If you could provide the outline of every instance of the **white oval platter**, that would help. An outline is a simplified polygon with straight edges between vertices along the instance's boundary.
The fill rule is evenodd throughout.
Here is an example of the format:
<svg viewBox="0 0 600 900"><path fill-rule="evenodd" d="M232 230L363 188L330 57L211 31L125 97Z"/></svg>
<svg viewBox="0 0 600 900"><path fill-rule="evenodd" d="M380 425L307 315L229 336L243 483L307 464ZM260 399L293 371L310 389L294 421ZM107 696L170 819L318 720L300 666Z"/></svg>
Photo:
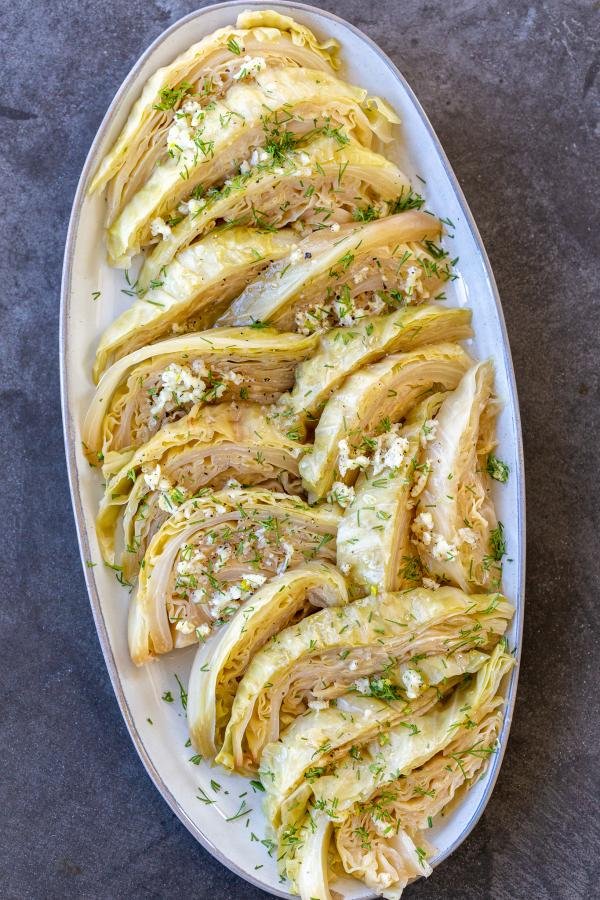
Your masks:
<svg viewBox="0 0 600 900"><path fill-rule="evenodd" d="M498 293L484 247L464 197L437 138L413 92L389 58L362 32L331 13L292 2L257 3L244 1L215 4L183 18L158 37L129 73L105 116L87 158L74 201L64 260L61 313L61 377L65 442L73 504L84 571L97 630L116 696L135 746L153 782L178 817L212 855L248 881L278 896L290 896L267 852L260 797L245 780L190 761L194 751L186 746L187 730L175 675L185 686L194 650L175 653L139 670L130 661L127 644L128 591L116 582L115 573L101 564L93 523L101 493L100 475L84 459L81 442L81 423L92 393L91 371L94 349L102 330L128 305L123 274L106 265L102 235L103 197L86 195L87 185L98 163L114 141L148 76L205 35L234 21L241 8L272 8L292 16L321 36L334 36L342 46L343 77L388 100L402 118L396 160L428 200L427 207L453 223L453 239L446 239L460 277L447 289L448 301L473 308L475 337L470 347L478 358L493 357L496 367L496 389L504 404L498 426L499 454L511 467L510 481L496 490L495 503L506 533L509 560L505 566L503 589L517 607L508 637L519 659L523 620L525 535L523 465L519 416L513 368ZM506 688L506 715L499 748L486 773L456 809L431 834L431 842L437 849L434 866L450 854L469 834L486 806L500 768L512 717L518 673L517 664ZM350 899L369 896L357 882L347 882L345 893ZM246 807L253 811L236 817L246 790ZM174 703L162 701L164 692L171 691ZM211 788L211 778L220 784L220 791ZM102 295L95 303L91 296L98 290Z"/></svg>

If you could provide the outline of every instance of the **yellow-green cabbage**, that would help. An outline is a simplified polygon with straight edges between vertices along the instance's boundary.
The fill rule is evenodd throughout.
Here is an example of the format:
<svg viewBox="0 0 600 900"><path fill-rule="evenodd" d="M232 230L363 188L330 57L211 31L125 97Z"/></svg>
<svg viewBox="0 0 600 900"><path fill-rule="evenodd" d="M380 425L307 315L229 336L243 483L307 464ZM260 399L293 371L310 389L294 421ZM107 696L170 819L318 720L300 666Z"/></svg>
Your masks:
<svg viewBox="0 0 600 900"><path fill-rule="evenodd" d="M206 758L214 757L222 745L224 734L239 681L253 656L269 639L283 628L305 617L317 607L344 605L348 599L346 584L338 569L325 562L312 562L288 571L267 583L242 605L215 641L200 646L191 671L188 689L187 717L192 744Z"/></svg>
<svg viewBox="0 0 600 900"><path fill-rule="evenodd" d="M160 528L151 540L141 567L137 591L130 610L129 625L129 646L132 659L138 666L158 654L193 643L208 636L214 628L228 621L240 605L269 579L311 559L335 562L335 535L340 516L329 507L311 508L298 498L265 490L231 488L186 501Z"/></svg>
<svg viewBox="0 0 600 900"><path fill-rule="evenodd" d="M403 418L417 402L438 386L446 390L454 389L472 362L468 354L456 343L428 345L405 353L391 354L379 362L371 364L353 374L331 395L324 408L315 431L313 450L301 459L300 468L304 486L311 501L323 499L336 480L350 484L367 459L362 451L367 441L386 428L389 422L396 422Z"/></svg>

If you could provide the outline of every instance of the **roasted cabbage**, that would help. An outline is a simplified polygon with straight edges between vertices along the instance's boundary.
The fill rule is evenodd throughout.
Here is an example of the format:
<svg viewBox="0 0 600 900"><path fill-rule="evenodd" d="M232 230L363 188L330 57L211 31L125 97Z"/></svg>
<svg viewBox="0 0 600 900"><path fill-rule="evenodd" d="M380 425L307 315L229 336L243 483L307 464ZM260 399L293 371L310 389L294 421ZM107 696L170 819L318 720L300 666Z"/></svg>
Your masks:
<svg viewBox="0 0 600 900"><path fill-rule="evenodd" d="M339 610L324 610L283 631L254 657L239 685L223 746L216 760L227 767L246 772L257 767L266 744L277 739L280 731L307 710L309 701L328 701L347 691L351 684L402 660L418 654L432 655L485 648L504 632L513 608L501 595L466 595L454 588L441 588L435 591L418 588L407 592L367 597ZM398 686L397 697L406 700L406 690Z"/></svg>
<svg viewBox="0 0 600 900"><path fill-rule="evenodd" d="M180 419L191 410L207 404L246 399L266 406L271 403L293 384L294 369L313 349L316 339L292 334L281 334L270 329L214 329L209 331L176 337L140 349L117 361L102 377L84 422L83 441L90 462L101 461L105 475L109 476L120 470L130 459L135 449L146 443L165 424Z"/></svg>
<svg viewBox="0 0 600 900"><path fill-rule="evenodd" d="M384 315L368 316L355 322L352 328L334 328L321 335L318 348L308 359L297 367L293 390L279 399L277 414L284 423L292 423L296 426L305 426L316 420L326 401L350 374L368 364L375 362L390 353L404 352L442 340L457 341L471 337L471 310L464 308L449 308L437 305L413 306Z"/></svg>
<svg viewBox="0 0 600 900"><path fill-rule="evenodd" d="M321 230L301 241L297 251L265 270L231 305L218 322L223 325L240 325L260 321L284 330L298 330L308 334L338 325L353 327L360 318L431 299L440 294L442 286L453 275L447 253L435 243L440 234L441 223L434 217L416 209L362 224L326 227L335 213L326 206ZM400 205L407 195L399 198Z"/></svg>
<svg viewBox="0 0 600 900"><path fill-rule="evenodd" d="M348 484L355 479L358 470L368 465L368 458L363 452L377 434L386 431L390 423L401 420L417 402L438 386L446 390L454 389L472 362L468 354L456 343L428 345L405 353L391 354L379 362L366 366L346 379L342 386L331 395L324 408L316 428L312 452L306 454L299 464L304 486L311 502L324 498L336 480Z"/></svg>
<svg viewBox="0 0 600 900"><path fill-rule="evenodd" d="M122 209L107 231L108 260L114 266L127 268L136 254L169 228L173 216L177 217L180 203L200 202L202 193L236 174L241 160L251 160L253 152L263 149L279 159L291 143L308 134L335 134L342 143L352 138L369 148L374 132L382 139L389 139L389 122L398 121L387 105L370 101L365 90L347 84L324 71L293 67L285 67L257 72L252 83L237 83L229 88L222 99L213 101L206 110L181 109L170 128L167 137L168 156L162 164L154 168L148 178Z"/></svg>
<svg viewBox="0 0 600 900"><path fill-rule="evenodd" d="M111 223L121 208L148 178L155 166L168 160L167 137L169 129L177 118L190 112L200 118L201 112L215 100L222 99L228 88L236 83L252 81L258 72L280 66L302 66L327 72L338 67L336 43L332 38L320 44L310 30L287 17L272 11L244 11L239 15L236 27L222 28L193 45L170 64L158 70L147 82L140 97L133 107L122 131L108 154L104 157L92 182L90 192L100 190L108 183L107 224Z"/></svg>
<svg viewBox="0 0 600 900"><path fill-rule="evenodd" d="M410 540L410 528L423 468L422 458L434 425L434 418L443 399L443 394L434 394L422 401L410 414L402 428L393 422L370 442L365 451L368 462L352 488L342 482L334 483L328 499L345 507L337 538L337 564L351 582L354 595L363 595L369 592L394 591L407 586L414 586L416 562Z"/></svg>
<svg viewBox="0 0 600 900"><path fill-rule="evenodd" d="M358 210L366 205L384 214L395 198L410 191L409 182L396 166L380 155L351 140L341 144L335 137L319 137L288 150L282 158L274 158L265 150L257 151L249 161L242 161L239 173L226 181L223 187L210 190L200 199L180 208L188 210L165 234L145 260L138 280L142 289L154 283L168 267L177 252L220 222L220 228L235 225L250 225L270 232L293 223L299 233L336 223L352 221Z"/></svg>
<svg viewBox="0 0 600 900"><path fill-rule="evenodd" d="M297 463L304 446L282 434L255 403L223 404L196 409L183 418L167 424L134 454L107 484L96 522L97 535L104 559L112 565L115 561L115 532L119 516L123 514L123 550L119 563L127 580L135 576L151 538L164 521L191 497L232 484L255 485L290 494L302 493Z"/></svg>
<svg viewBox="0 0 600 900"><path fill-rule="evenodd" d="M398 897L406 883L418 873L415 863L422 862L422 874L429 874L425 851L415 846L408 832L387 833L383 823L377 830L387 851L371 857L365 852L361 863L345 839L348 833L341 830L348 818L362 815L372 802L377 817L377 802L382 809L382 796L396 797L396 789L402 790L404 780L433 760L438 771L440 758L453 745L457 750L449 757L458 769L462 756L480 752L486 758L494 752L494 742L484 745L472 739L471 732L493 736L498 727L496 715L503 702L499 692L503 678L514 664L514 659L500 644L471 681L453 691L446 702L441 702L419 718L411 717L387 730L385 741L374 740L334 762L331 767L303 784L280 806L271 803L271 784L277 784L278 768L274 771L275 779L265 777L263 782L267 795L266 808L271 814L271 825L278 830L279 858L287 875L302 891L303 900L328 897L327 851L332 831L340 836L341 861L353 869L362 870L370 885L387 896ZM389 856L396 867L396 881L390 876L390 866L385 863ZM444 776L435 783L443 790L446 780ZM276 760L276 766L288 764L286 759Z"/></svg>
<svg viewBox="0 0 600 900"><path fill-rule="evenodd" d="M498 589L501 576L501 560L505 550L502 526L496 519L486 468L487 457L495 442L493 428L497 405L493 397L493 365L488 361L473 366L465 375L455 391L447 396L439 411L424 460L426 483L419 499L417 514L412 526L412 535L425 570L432 578L449 582L465 590Z"/></svg>
<svg viewBox="0 0 600 900"><path fill-rule="evenodd" d="M228 621L241 604L269 579L311 559L335 562L335 536L340 516L329 507L311 508L298 498L264 490L232 488L185 501L159 529L150 542L141 567L137 591L130 609L129 626L129 646L132 659L138 666L158 654L193 643L208 636L212 629Z"/></svg>
<svg viewBox="0 0 600 900"><path fill-rule="evenodd" d="M269 639L283 628L305 617L317 607L344 605L348 599L347 588L343 577L335 567L325 562L312 562L288 571L268 582L241 606L216 640L200 647L191 671L188 689L187 717L193 746L206 758L214 757L222 745L224 734L239 681L253 656Z"/></svg>
<svg viewBox="0 0 600 900"><path fill-rule="evenodd" d="M271 262L289 254L297 243L297 235L289 229L267 232L241 226L212 233L179 253L169 266L148 290L143 290L137 282L131 289L138 295L132 306L120 315L103 333L97 349L94 370L94 381L98 381L105 369L118 359L146 345L168 336L203 330L212 326L228 305L261 270Z"/></svg>

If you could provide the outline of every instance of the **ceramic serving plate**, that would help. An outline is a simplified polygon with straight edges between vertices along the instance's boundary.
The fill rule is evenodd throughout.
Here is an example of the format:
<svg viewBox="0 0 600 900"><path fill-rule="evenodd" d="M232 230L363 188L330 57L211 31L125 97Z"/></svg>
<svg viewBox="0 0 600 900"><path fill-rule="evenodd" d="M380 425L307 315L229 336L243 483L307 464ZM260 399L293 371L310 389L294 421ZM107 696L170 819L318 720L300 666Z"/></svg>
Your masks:
<svg viewBox="0 0 600 900"><path fill-rule="evenodd" d="M505 564L504 591L516 604L516 613L508 636L519 657L522 630L524 569L524 499L521 436L514 376L499 298L486 253L464 197L440 145L420 105L399 71L373 42L353 26L328 12L290 2L267 3L228 2L211 6L186 17L164 32L138 61L119 90L100 127L85 164L73 206L64 262L61 319L62 395L67 460L81 554L96 627L116 695L135 746L153 782L182 822L217 859L252 883L278 896L289 896L266 846L260 794L241 778L192 760L177 678L185 686L194 650L179 652L138 670L130 661L127 644L128 590L115 580L115 573L101 564L93 522L101 492L100 475L87 464L81 448L81 424L93 391L91 372L94 349L102 330L129 304L123 273L106 266L102 233L103 197L86 195L89 181L98 163L114 141L148 76L207 34L234 21L243 7L278 9L310 27L320 37L333 36L340 42L344 64L341 76L388 100L402 118L395 160L427 198L427 208L451 222L446 244L459 259L456 268L460 277L447 288L448 301L473 308L475 335L471 350L479 358L493 357L496 367L496 389L504 404L498 423L499 455L510 464L511 479L496 491L495 504L506 533L509 561ZM506 689L506 714L499 748L482 780L471 789L462 803L431 832L431 843L437 847L434 866L452 852L470 832L486 806L499 771L512 717L518 672L515 666ZM358 882L347 882L348 898L368 896ZM169 690L173 703L161 699Z"/></svg>

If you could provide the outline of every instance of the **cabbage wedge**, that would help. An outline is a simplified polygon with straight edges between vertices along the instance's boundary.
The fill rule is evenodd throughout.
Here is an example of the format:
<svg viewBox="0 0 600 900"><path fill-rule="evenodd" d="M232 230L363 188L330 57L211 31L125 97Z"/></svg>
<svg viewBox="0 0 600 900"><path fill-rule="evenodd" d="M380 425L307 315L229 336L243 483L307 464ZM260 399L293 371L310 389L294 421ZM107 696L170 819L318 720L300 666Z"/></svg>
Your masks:
<svg viewBox="0 0 600 900"><path fill-rule="evenodd" d="M273 158L266 150L256 154L256 160L242 162L239 174L227 180L222 188L209 191L202 199L190 202L181 208L189 210L156 245L145 261L139 276L139 283L142 289L158 281L177 253L220 221L225 228L234 224L251 225L269 232L293 223L309 231L331 224L351 221L361 208L365 206L384 214L395 197L410 193L410 183L395 165L380 155L352 140L342 143L334 137L318 137L307 143L301 142L297 148L286 151L282 158Z"/></svg>
<svg viewBox="0 0 600 900"><path fill-rule="evenodd" d="M476 364L467 372L454 392L448 395L438 413L434 438L428 445L425 462L428 472L426 485L420 497L417 515L413 524L413 536L424 568L432 577L447 581L465 590L498 589L501 578L501 559L505 550L501 524L497 523L486 470L487 455L494 446L493 427L498 405L493 397L493 365L488 361Z"/></svg>
<svg viewBox="0 0 600 900"><path fill-rule="evenodd" d="M274 635L284 627L298 621L319 607L344 605L348 600L347 588L343 577L335 567L325 562L312 562L291 570L274 578L257 591L237 612L216 640L200 647L193 665L188 686L187 716L192 745L206 758L213 758L221 747L238 684L253 655Z"/></svg>
<svg viewBox="0 0 600 900"><path fill-rule="evenodd" d="M390 661L419 654L431 655L484 648L505 630L514 608L500 594L491 599L488 595L468 596L455 589L445 587L435 591L418 588L402 593L368 597L336 610L324 610L283 631L254 657L239 685L223 746L216 760L228 768L249 771L257 767L266 744L276 740L281 728L306 711L309 700L334 699L344 693L358 679L383 670Z"/></svg>
<svg viewBox="0 0 600 900"><path fill-rule="evenodd" d="M291 494L301 494L298 461L304 446L282 434L254 403L212 405L194 410L182 419L167 424L132 456L107 484L96 522L96 530L104 560L111 564L115 563L115 533L119 516L123 514L123 552L119 561L125 577L129 581L136 575L150 540L161 525L186 500L202 492L220 489L233 480L234 484L254 485Z"/></svg>
<svg viewBox="0 0 600 900"><path fill-rule="evenodd" d="M348 225L321 230L302 241L298 253L271 266L244 291L219 320L221 325L248 324L259 320L283 330L319 331L337 324L354 325L355 319L433 298L452 275L447 253L434 242L441 234L441 224L435 217L413 209L364 224Z"/></svg>
<svg viewBox="0 0 600 900"><path fill-rule="evenodd" d="M432 871L423 849L428 846L427 834L434 820L454 799L458 792L471 786L482 774L496 750L503 714L497 709L486 715L423 765L397 781L385 786L365 803L359 805L335 833L335 846L345 873L364 881L374 893L398 897L406 884L415 877L426 877Z"/></svg>
<svg viewBox="0 0 600 900"><path fill-rule="evenodd" d="M476 672L489 660L490 655L477 651L450 659L446 675L440 675L444 670L445 655L430 657L435 677L431 682L423 678L419 695L409 700L396 682L387 676L367 679L372 689L388 696L385 701L373 696L349 693L338 698L332 706L309 712L293 721L280 739L267 745L263 752L259 769L263 782L270 782L265 808L269 822L277 821L277 811L297 789L303 794L306 785L325 773L336 761L350 753L355 758L362 745L367 744L409 717L413 718L422 716L444 697L463 677ZM416 672L418 663L404 663L397 667L402 674ZM386 668L387 673L393 665L391 660Z"/></svg>
<svg viewBox="0 0 600 900"><path fill-rule="evenodd" d="M113 364L102 377L84 421L83 442L91 462L101 461L105 475L111 475L123 467L135 449L146 443L163 425L181 418L192 409L207 404L241 399L265 405L274 401L292 385L295 366L309 355L315 344L315 338L282 334L270 329L215 329L204 332L175 337L137 350Z"/></svg>
<svg viewBox="0 0 600 900"><path fill-rule="evenodd" d="M138 284L134 285L138 296L130 308L117 317L102 335L97 349L93 374L96 383L106 368L118 359L146 345L170 336L203 330L212 326L229 304L268 264L289 254L297 244L298 236L290 228L267 233L253 228L239 227L212 233L179 253L166 270L147 291L142 291Z"/></svg>
<svg viewBox="0 0 600 900"><path fill-rule="evenodd" d="M170 64L158 70L146 83L114 145L102 161L90 186L90 193L101 189L108 184L107 220L109 225L122 207L149 177L155 165L168 159L167 133L174 120L190 108L198 115L214 100L221 99L228 89L238 81L252 81L256 73L267 68L300 66L330 72L338 67L337 55L338 45L332 38L320 44L309 29L273 11L246 11L239 16L235 27L222 28L193 45Z"/></svg>
<svg viewBox="0 0 600 900"><path fill-rule="evenodd" d="M445 754L453 762L443 763L459 769L462 758L479 751L486 759L494 752L495 744L481 746L478 735L493 736L497 726L497 714L503 702L500 692L502 680L515 662L500 643L470 682L455 689L446 702L441 702L419 718L411 717L387 731L385 743L375 740L361 747L359 754L349 754L334 762L329 771L304 784L280 806L270 806L270 778L264 780L267 810L271 810L271 823L278 831L279 855L286 873L294 885L322 885L328 891L327 848L333 829L340 837L341 860L361 872L361 864L344 841L343 827L348 818L363 815L366 804L373 804L376 819L382 803L394 796L405 780L434 760L439 768L439 758ZM431 869L426 862L426 852L415 846L408 832L402 830L398 835L388 834L389 852L395 851L399 879L384 884L385 896L398 897L407 881L419 874L428 875ZM369 866L366 846L363 850L362 871L374 888L383 879L378 867L389 873L389 868L381 857ZM321 840L305 839L306 834L316 832L309 820L314 815L329 821L331 826L316 829L321 835ZM303 900L327 895L302 893ZM379 827L378 833L385 838L385 827ZM474 729L479 733L474 742L471 733ZM447 783L442 775L440 789Z"/></svg>
<svg viewBox="0 0 600 900"><path fill-rule="evenodd" d="M401 420L417 402L438 386L445 390L453 390L472 363L471 357L457 344L445 343L426 346L406 353L391 354L381 361L367 366L349 377L340 388L331 395L324 408L315 431L313 450L301 459L300 468L303 483L312 503L326 496L335 480L348 484L359 468L367 466L368 458L361 452L376 434L386 429L389 423Z"/></svg>
<svg viewBox="0 0 600 900"><path fill-rule="evenodd" d="M389 121L398 121L389 107L369 99L365 90L345 83L323 71L292 67L285 67L258 72L251 84L237 83L228 90L222 100L215 100L206 111L199 114L182 112L171 126L167 139L168 158L163 164L155 168L146 182L127 203L107 231L107 248L110 265L128 268L134 255L151 243L165 215L176 214L179 203L200 196L197 190L205 191L237 173L240 161L251 157L253 151L264 147L279 156L292 139L317 132L338 134L343 142L351 136L368 148L375 133L382 139L390 139Z"/></svg>
<svg viewBox="0 0 600 900"><path fill-rule="evenodd" d="M354 594L362 596L369 592L395 591L407 586L414 586L415 566L412 550L410 529L415 501L413 496L418 488L418 480L425 446L432 429L433 418L443 400L444 394L433 394L413 409L402 428L390 424L389 429L373 439L368 466L358 477L338 530L337 539L337 564L350 580ZM339 484L338 489L344 491L344 484ZM335 499L335 484L331 497Z"/></svg>
<svg viewBox="0 0 600 900"><path fill-rule="evenodd" d="M340 516L329 508L311 508L297 498L267 490L234 488L185 501L152 538L141 567L137 591L130 609L129 624L129 644L132 660L139 665L159 654L195 643L209 635L213 627L228 621L241 604L269 579L313 558L335 563L335 536Z"/></svg>
<svg viewBox="0 0 600 900"><path fill-rule="evenodd" d="M428 303L422 306L409 307L384 315L366 317L357 321L351 329L335 328L321 335L317 351L297 367L293 390L278 400L279 417L285 422L293 422L295 426L305 425L316 419L334 390L340 387L344 379L363 366L377 361L388 354L407 351L442 340L452 342L472 337L471 312L468 308L449 308Z"/></svg>

